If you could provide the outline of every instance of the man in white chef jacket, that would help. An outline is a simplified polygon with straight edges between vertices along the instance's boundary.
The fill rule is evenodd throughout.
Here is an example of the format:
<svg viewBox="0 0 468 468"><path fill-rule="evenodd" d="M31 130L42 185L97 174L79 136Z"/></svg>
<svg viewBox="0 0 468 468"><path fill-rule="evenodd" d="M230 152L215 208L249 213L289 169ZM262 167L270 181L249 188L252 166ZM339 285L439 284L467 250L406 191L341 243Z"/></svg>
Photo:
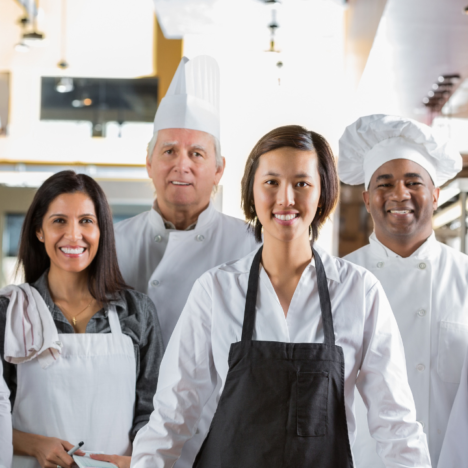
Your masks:
<svg viewBox="0 0 468 468"><path fill-rule="evenodd" d="M418 419L427 435L433 467L437 465L450 413L460 380L462 367L468 344L468 256L437 241L432 228L432 215L437 206L440 185L455 176L462 168L461 155L447 142L441 141L434 136L430 127L409 119L386 115L370 115L359 119L347 128L340 140L339 175L344 183L355 185L364 183L363 200L374 221L374 231L370 238L370 244L348 255L346 259L367 268L380 280L388 297L400 329L405 349L408 378L415 402ZM353 450L357 468L377 468L383 466L376 452L376 445L367 428L367 412L361 397L356 394L358 434Z"/></svg>
<svg viewBox="0 0 468 468"><path fill-rule="evenodd" d="M148 294L156 306L165 348L168 342L194 283L204 272L220 264L243 257L259 246L249 231L245 222L218 212L214 207L211 197L223 174L225 161L220 152L219 86L220 82L218 65L212 57L201 56L190 60L183 57L169 88L156 113L154 125L154 135L148 146L147 171L155 186L157 197L151 210L115 225L116 242L119 265L125 281L138 291ZM199 424L197 433L185 447L176 467L191 467L207 431L216 403L213 398Z"/></svg>

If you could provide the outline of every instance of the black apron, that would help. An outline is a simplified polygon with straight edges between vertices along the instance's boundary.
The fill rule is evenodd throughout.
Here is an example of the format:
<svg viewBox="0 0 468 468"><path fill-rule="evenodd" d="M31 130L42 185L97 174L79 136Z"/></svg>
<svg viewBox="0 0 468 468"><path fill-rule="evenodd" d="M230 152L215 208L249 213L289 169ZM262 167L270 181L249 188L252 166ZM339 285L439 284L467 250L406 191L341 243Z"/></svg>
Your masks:
<svg viewBox="0 0 468 468"><path fill-rule="evenodd" d="M330 300L326 277L321 259L314 249L314 253L325 343L289 343L252 340L255 326L256 304L262 247L254 257L250 272L241 341L231 344L229 355L229 370L224 388L208 434L194 462L193 468L352 468L353 464L347 429L344 395L344 371L345 363L342 347L336 346Z"/></svg>

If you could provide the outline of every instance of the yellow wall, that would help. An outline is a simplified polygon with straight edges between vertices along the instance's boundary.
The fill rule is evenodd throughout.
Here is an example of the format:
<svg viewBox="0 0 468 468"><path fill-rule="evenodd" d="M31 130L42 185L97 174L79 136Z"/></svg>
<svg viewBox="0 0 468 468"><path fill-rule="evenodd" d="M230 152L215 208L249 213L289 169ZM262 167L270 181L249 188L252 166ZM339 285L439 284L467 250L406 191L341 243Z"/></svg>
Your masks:
<svg viewBox="0 0 468 468"><path fill-rule="evenodd" d="M173 39L166 39L158 22L155 16L155 44L154 48L155 60L155 73L158 77L159 81L158 98L158 104L166 93L168 89L182 57L183 51L183 40Z"/></svg>

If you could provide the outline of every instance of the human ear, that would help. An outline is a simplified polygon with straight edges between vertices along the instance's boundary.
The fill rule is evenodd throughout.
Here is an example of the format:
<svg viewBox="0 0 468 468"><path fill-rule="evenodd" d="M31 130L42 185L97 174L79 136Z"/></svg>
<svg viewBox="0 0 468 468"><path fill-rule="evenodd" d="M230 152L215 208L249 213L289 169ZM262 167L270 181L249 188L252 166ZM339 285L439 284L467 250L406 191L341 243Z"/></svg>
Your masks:
<svg viewBox="0 0 468 468"><path fill-rule="evenodd" d="M438 201L440 194L440 188L437 187L436 189L435 187L432 193L433 203L433 210L435 211L438 207Z"/></svg>
<svg viewBox="0 0 468 468"><path fill-rule="evenodd" d="M152 164L152 158L151 160L149 156L147 156L146 161L146 168L148 176L148 177L152 178L151 172Z"/></svg>
<svg viewBox="0 0 468 468"><path fill-rule="evenodd" d="M41 228L36 231L36 235L39 241L43 243L44 243L44 236L42 228Z"/></svg>
<svg viewBox="0 0 468 468"><path fill-rule="evenodd" d="M363 191L362 195L365 206L368 213L370 213L370 198L369 193L366 189L366 191Z"/></svg>
<svg viewBox="0 0 468 468"><path fill-rule="evenodd" d="M215 179L215 185L217 185L222 177L223 174L225 169L226 163L226 161L224 157L222 157L222 164L221 166L216 168Z"/></svg>

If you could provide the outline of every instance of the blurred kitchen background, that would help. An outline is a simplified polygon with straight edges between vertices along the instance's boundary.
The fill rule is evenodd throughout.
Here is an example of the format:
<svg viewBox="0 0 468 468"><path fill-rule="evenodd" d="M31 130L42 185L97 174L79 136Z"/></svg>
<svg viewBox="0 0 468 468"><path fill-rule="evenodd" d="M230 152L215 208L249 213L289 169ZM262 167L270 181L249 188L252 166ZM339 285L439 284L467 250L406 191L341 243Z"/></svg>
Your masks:
<svg viewBox="0 0 468 468"><path fill-rule="evenodd" d="M68 168L94 176L106 191L116 222L151 208L154 192L145 170L146 146L152 135L153 117L182 56L213 55L221 68L221 146L228 165L215 201L218 210L240 218L240 183L245 161L253 145L263 134L279 125L300 124L325 136L337 154L337 143L346 125L362 115L379 112L404 115L432 125L441 135L451 137L464 157L464 171L443 187L439 208L434 216L434 228L438 239L460 250L467 251L468 127L468 0L234 0L0 0L0 286L15 281L14 270L22 221L37 187L51 174ZM318 243L340 257L366 244L373 225L362 203L362 187L341 186L340 206L322 232Z"/></svg>

